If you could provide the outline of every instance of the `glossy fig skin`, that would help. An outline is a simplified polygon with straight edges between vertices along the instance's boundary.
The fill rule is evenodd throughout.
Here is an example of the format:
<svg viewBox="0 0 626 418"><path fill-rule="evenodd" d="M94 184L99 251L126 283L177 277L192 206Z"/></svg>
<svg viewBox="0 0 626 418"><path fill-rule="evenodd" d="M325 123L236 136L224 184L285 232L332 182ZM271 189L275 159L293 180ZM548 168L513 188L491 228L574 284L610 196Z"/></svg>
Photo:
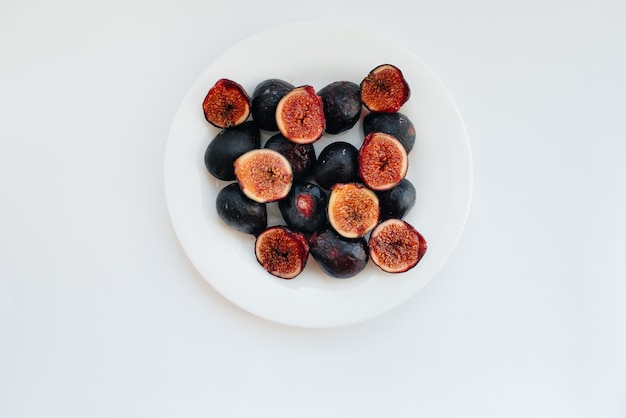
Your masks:
<svg viewBox="0 0 626 418"><path fill-rule="evenodd" d="M324 104L324 112L326 120L326 132L330 134L338 134L348 130L355 126L359 119L362 111L360 88L359 84L349 81L336 81L322 88L318 93Z"/></svg>
<svg viewBox="0 0 626 418"><path fill-rule="evenodd" d="M216 198L216 210L219 217L229 226L241 232L256 236L267 228L267 208L265 204L256 202L250 199L242 192L237 183L230 183L219 191Z"/></svg>
<svg viewBox="0 0 626 418"><path fill-rule="evenodd" d="M308 234L312 233L328 224L326 210L328 202L328 195L322 188L315 184L310 182L300 182L294 183L287 197L278 202L279 209L282 216L287 225L294 230Z"/></svg>
<svg viewBox="0 0 626 418"><path fill-rule="evenodd" d="M259 83L255 88L251 97L251 113L252 117L259 125L261 129L268 131L278 131L278 127L276 123L276 109L279 101L286 93L295 88L295 86L285 80L273 78L265 80Z"/></svg>
<svg viewBox="0 0 626 418"><path fill-rule="evenodd" d="M398 185L391 189L384 191L377 191L376 193L379 199L380 211L380 221L394 218L397 219L403 219L410 211L414 207L416 200L416 190L413 184L405 177Z"/></svg>
<svg viewBox="0 0 626 418"><path fill-rule="evenodd" d="M240 125L222 130L211 140L205 152L204 159L205 165L209 173L218 179L228 181L235 180L234 161L243 154L251 150L260 148L260 143L261 136L258 124L254 121L246 121Z"/></svg>
<svg viewBox="0 0 626 418"><path fill-rule="evenodd" d="M330 189L335 183L349 183L359 181L358 150L354 145L344 141L335 141L326 146L320 153L313 168L313 176L319 185L326 189Z"/></svg>
<svg viewBox="0 0 626 418"><path fill-rule="evenodd" d="M311 175L315 163L317 159L314 146L311 144L298 144L291 141L278 132L268 139L264 147L278 152L287 158L292 167L294 179L296 181Z"/></svg>
<svg viewBox="0 0 626 418"><path fill-rule="evenodd" d="M365 269L368 263L369 255L367 243L364 238L351 239L343 237L331 228L326 228L314 233L309 240L310 253L324 272L333 278L344 279L353 277Z"/></svg>
<svg viewBox="0 0 626 418"><path fill-rule="evenodd" d="M408 153L413 149L416 137L416 133L414 125L410 119L404 114L399 112L389 113L381 113L374 112L366 114L363 120L363 134L365 136L373 132L382 132L395 136L402 144Z"/></svg>

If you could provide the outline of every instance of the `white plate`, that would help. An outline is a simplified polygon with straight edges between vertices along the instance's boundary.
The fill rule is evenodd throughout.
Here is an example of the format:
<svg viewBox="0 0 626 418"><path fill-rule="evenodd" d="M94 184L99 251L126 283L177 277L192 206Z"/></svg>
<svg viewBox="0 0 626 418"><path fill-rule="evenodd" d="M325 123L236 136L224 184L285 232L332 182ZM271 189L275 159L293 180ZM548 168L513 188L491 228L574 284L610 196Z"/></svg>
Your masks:
<svg viewBox="0 0 626 418"><path fill-rule="evenodd" d="M218 58L205 70L186 95L173 121L166 149L164 173L166 198L173 226L187 255L203 277L228 300L251 313L275 322L301 327L328 327L348 325L375 317L405 302L437 274L451 254L462 232L470 205L472 182L471 154L467 137L460 115L444 87L434 74L408 50L378 35L357 28L336 24L305 23L285 25L259 33L237 44ZM410 167L407 177L417 188L417 203L405 219L422 232L428 242L428 251L418 265L407 273L393 275L382 272L370 262L364 271L350 279L334 279L325 275L312 257L301 275L290 281L277 278L266 273L256 261L253 250L254 238L231 229L222 223L215 210L215 195L225 183L210 177L204 165L204 151L211 140L219 131L205 121L200 105L209 88L222 76L237 81L251 94L258 82L271 78L281 78L295 85L311 84L318 90L333 81L347 80L359 83L370 70L382 63L392 63L402 70L412 90L410 101L400 110L415 124L417 139L410 156ZM331 141L344 140L359 146L362 134L360 122L354 129L336 136L326 135L314 145L318 152ZM270 207L270 225L280 220L275 206ZM271 135L264 132L264 140Z"/></svg>

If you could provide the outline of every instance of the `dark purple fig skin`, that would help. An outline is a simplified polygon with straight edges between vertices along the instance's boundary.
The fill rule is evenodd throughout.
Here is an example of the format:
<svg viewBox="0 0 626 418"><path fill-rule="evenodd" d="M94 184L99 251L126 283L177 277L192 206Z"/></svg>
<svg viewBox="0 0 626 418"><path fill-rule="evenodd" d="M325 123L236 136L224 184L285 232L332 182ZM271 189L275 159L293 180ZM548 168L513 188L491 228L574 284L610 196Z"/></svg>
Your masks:
<svg viewBox="0 0 626 418"><path fill-rule="evenodd" d="M353 277L362 271L367 265L369 258L369 254L366 240L363 237L354 239L349 239L341 236L330 227L314 233L309 240L310 253L324 272L331 277L342 279Z"/></svg>
<svg viewBox="0 0 626 418"><path fill-rule="evenodd" d="M321 151L313 168L313 176L319 185L326 189L330 189L335 183L345 183L356 182L359 180L357 155L358 157L358 149L351 144L343 141L337 141L328 145Z"/></svg>
<svg viewBox="0 0 626 418"><path fill-rule="evenodd" d="M204 159L205 165L209 173L220 180L231 181L236 179L233 164L238 157L250 150L260 148L260 140L261 138L259 126L255 121L247 121L242 124L234 127L224 129L217 134L209 144L205 152Z"/></svg>
<svg viewBox="0 0 626 418"><path fill-rule="evenodd" d="M267 228L267 208L265 204L256 202L248 198L240 189L238 183L231 183L219 191L216 198L216 209L219 217L229 226L241 232L256 236Z"/></svg>
<svg viewBox="0 0 626 418"><path fill-rule="evenodd" d="M408 154L414 146L416 136L415 127L409 118L405 115L399 112L393 113L377 113L373 112L366 115L363 120L363 128L364 136L372 132L382 132L392 135L398 139L406 149Z"/></svg>
<svg viewBox="0 0 626 418"><path fill-rule="evenodd" d="M308 176L312 173L313 168L316 161L316 156L313 144L298 144L286 138L282 134L278 133L269 138L265 144L264 148L271 149L280 153L288 160L292 167L294 181L300 180Z"/></svg>
<svg viewBox="0 0 626 418"><path fill-rule="evenodd" d="M349 81L336 81L322 88L317 94L321 97L324 104L324 112L326 120L326 132L330 134L338 134L352 128L358 121L360 117L362 109L360 90L360 85Z"/></svg>
<svg viewBox="0 0 626 418"><path fill-rule="evenodd" d="M251 97L251 113L252 117L259 125L261 129L269 131L277 131L278 129L275 116L277 104L284 95L289 91L295 88L295 86L281 79L267 79L257 85Z"/></svg>
<svg viewBox="0 0 626 418"><path fill-rule="evenodd" d="M403 219L415 205L416 199L416 191L414 186L406 177L397 185L390 190L376 192L379 199L380 213L380 221L391 219Z"/></svg>
<svg viewBox="0 0 626 418"><path fill-rule="evenodd" d="M314 183L306 182L294 183L287 197L278 202L279 209L284 220L289 227L295 230L306 234L310 234L323 227L328 224L327 214L326 210L328 201L328 195L323 189Z"/></svg>

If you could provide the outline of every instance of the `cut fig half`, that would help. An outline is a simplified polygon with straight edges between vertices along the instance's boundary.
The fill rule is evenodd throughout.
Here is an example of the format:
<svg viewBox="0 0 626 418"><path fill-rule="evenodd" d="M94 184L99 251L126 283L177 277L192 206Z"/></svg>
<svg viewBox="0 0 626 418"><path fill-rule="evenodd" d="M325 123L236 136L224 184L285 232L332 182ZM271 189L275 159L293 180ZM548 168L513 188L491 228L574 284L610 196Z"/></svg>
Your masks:
<svg viewBox="0 0 626 418"><path fill-rule="evenodd" d="M375 193L360 183L337 183L331 189L328 204L328 219L332 227L341 235L347 238L353 238L362 237L372 230L376 225L379 219L379 200Z"/></svg>
<svg viewBox="0 0 626 418"><path fill-rule="evenodd" d="M314 88L308 84L294 89L284 95L278 103L276 110L276 121L279 131L287 138L294 142L301 144L307 144L315 142L323 135L326 126L323 101L316 93Z"/></svg>
<svg viewBox="0 0 626 418"><path fill-rule="evenodd" d="M380 191L391 189L400 183L406 176L408 169L408 155L404 146L393 136L385 133L377 132L373 132L365 136L364 141L359 150L358 157L359 175L364 183L373 190Z"/></svg>
<svg viewBox="0 0 626 418"><path fill-rule="evenodd" d="M288 160L282 155L276 151L264 148L262 149L255 149L245 153L235 160L234 165L235 174L241 189L246 196L255 201L261 203L273 202L284 198L289 192L293 182L293 174L291 166Z"/></svg>
<svg viewBox="0 0 626 418"><path fill-rule="evenodd" d="M281 225L269 227L258 235L255 241L255 253L257 260L266 271L275 276L284 279L291 279L299 275L305 267L307 262L309 251L308 241L303 234L291 230Z"/></svg>
<svg viewBox="0 0 626 418"><path fill-rule="evenodd" d="M427 243L423 236L411 225L404 220L394 219L390 219L378 224L371 233L368 242L371 260L384 271L390 273L398 273L405 272L415 267L422 258L427 249Z"/></svg>
<svg viewBox="0 0 626 418"><path fill-rule="evenodd" d="M389 113L396 112L407 102L410 97L410 88L403 74L399 68L390 64L384 64L376 67L363 79L360 85L361 91L361 100L364 106L369 110L373 112Z"/></svg>
<svg viewBox="0 0 626 418"><path fill-rule="evenodd" d="M246 121L250 114L251 109L250 104L250 97L242 86L236 82L225 78L221 78L209 90L202 104L204 114L207 121L218 128L226 128L239 125Z"/></svg>

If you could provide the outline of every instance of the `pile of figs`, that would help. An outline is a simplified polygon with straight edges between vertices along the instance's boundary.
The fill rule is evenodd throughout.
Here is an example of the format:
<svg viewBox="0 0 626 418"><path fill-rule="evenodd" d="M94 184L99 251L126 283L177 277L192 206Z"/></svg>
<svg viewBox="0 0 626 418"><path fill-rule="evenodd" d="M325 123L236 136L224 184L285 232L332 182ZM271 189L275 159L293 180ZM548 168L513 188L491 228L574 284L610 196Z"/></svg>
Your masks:
<svg viewBox="0 0 626 418"><path fill-rule="evenodd" d="M350 278L361 272L370 260L386 273L400 273L415 267L426 251L427 243L421 233L403 219L416 203L416 189L407 178L408 158L415 141L415 128L407 116L399 112L410 96L410 88L399 68L391 64L382 64L370 71L358 84L351 81L336 81L316 91L312 85L295 86L279 78L261 81L250 96L238 82L224 78L218 80L209 90L202 104L205 120L222 130L209 143L204 156L205 167L212 176L228 183L216 195L216 212L223 222L237 231L255 236L254 252L259 264L273 276L290 280L303 272L310 254L327 275L336 278ZM353 129L362 120L362 141L359 148L345 141L332 141L317 154L313 144L326 134L334 135ZM284 223L268 226L268 206L271 202L276 204ZM271 135L262 142L262 131Z"/></svg>

